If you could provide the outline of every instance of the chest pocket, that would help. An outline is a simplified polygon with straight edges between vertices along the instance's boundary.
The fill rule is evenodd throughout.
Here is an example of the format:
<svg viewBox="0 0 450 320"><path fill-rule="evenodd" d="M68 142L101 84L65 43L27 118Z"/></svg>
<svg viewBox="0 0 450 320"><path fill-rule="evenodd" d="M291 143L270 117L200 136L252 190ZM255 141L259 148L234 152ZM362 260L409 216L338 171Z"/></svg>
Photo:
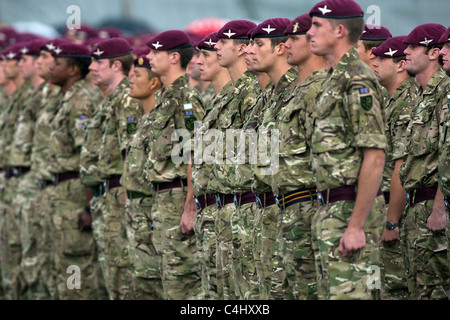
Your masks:
<svg viewBox="0 0 450 320"><path fill-rule="evenodd" d="M412 155L416 156L425 155L433 152L437 150L438 140L438 128L434 120L433 122L434 107L430 106L426 107L421 103L418 108L417 112L413 117L411 121L411 141L409 151Z"/></svg>
<svg viewBox="0 0 450 320"><path fill-rule="evenodd" d="M276 123L276 129L278 129L280 133L280 156L283 157L305 153L307 149L306 136L304 125L300 122L299 117L301 112L306 112L297 107L293 108L288 108L280 113L278 117L278 121Z"/></svg>
<svg viewBox="0 0 450 320"><path fill-rule="evenodd" d="M343 113L340 109L344 102L342 98L337 98L328 93L324 93L321 97L316 107L313 118L312 149L313 153L321 153L340 150L344 149L350 146L353 138L346 126Z"/></svg>

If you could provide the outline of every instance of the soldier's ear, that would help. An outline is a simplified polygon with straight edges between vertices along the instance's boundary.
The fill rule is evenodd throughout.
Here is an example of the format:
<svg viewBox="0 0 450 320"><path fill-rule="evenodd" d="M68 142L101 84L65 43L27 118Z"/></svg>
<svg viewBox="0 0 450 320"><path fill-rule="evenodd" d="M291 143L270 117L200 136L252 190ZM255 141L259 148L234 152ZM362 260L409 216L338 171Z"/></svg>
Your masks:
<svg viewBox="0 0 450 320"><path fill-rule="evenodd" d="M405 70L406 62L406 60L400 60L397 64L397 72L401 72Z"/></svg>
<svg viewBox="0 0 450 320"><path fill-rule="evenodd" d="M440 49L438 48L433 48L428 51L428 55L430 60L435 60L439 59L440 51Z"/></svg>

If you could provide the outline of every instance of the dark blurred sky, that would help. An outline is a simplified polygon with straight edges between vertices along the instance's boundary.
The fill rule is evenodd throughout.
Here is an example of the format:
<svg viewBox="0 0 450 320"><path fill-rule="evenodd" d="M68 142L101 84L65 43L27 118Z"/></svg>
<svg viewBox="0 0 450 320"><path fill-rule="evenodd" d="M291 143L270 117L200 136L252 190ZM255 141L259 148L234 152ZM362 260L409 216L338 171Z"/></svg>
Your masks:
<svg viewBox="0 0 450 320"><path fill-rule="evenodd" d="M22 22L39 22L48 24L56 27L65 26L67 19L72 15L66 12L70 4L79 6L81 14L81 22L97 26L108 20L126 18L137 24L144 25L157 31L173 29L182 29L191 22L196 19L208 17L219 17L229 19L248 19L257 23L269 18L280 17L293 18L308 11L318 1L314 0L225 0L221 1L213 0L151 0L0 0L0 22L11 24ZM366 19L374 19L374 11L368 11L374 5L378 7L380 13L378 21L384 26L388 28L394 36L408 33L417 25L430 22L440 23L448 28L450 19L450 0L356 0L366 13L365 18L367 23L374 23Z"/></svg>

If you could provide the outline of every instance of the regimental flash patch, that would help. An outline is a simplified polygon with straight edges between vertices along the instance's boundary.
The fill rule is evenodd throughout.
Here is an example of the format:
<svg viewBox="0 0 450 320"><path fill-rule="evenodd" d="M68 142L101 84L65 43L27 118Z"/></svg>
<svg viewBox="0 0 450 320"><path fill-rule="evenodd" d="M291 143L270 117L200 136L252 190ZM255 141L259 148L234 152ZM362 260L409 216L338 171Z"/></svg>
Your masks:
<svg viewBox="0 0 450 320"><path fill-rule="evenodd" d="M135 117L127 117L127 133L130 134L134 133L136 129L136 124Z"/></svg>
<svg viewBox="0 0 450 320"><path fill-rule="evenodd" d="M363 96L365 97L360 97L360 100L361 106L364 110L369 111L372 107L373 103L372 96Z"/></svg>
<svg viewBox="0 0 450 320"><path fill-rule="evenodd" d="M359 93L362 94L368 94L369 92L369 88L365 87L360 89L359 88Z"/></svg>
<svg viewBox="0 0 450 320"><path fill-rule="evenodd" d="M81 130L84 132L86 129L88 125L87 116L83 115L80 115L79 119L82 121L83 121L80 125Z"/></svg>
<svg viewBox="0 0 450 320"><path fill-rule="evenodd" d="M185 115L188 116L193 116L193 111L185 111Z"/></svg>

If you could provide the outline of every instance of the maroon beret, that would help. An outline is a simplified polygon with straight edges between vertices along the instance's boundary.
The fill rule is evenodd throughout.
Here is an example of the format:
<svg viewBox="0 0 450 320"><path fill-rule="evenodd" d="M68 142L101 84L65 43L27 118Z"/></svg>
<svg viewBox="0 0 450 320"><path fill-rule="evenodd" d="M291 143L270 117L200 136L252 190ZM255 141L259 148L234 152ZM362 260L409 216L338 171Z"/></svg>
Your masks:
<svg viewBox="0 0 450 320"><path fill-rule="evenodd" d="M216 51L216 49L214 47L216 43L217 43L219 39L217 35L217 32L213 32L203 37L197 44L197 47L200 51L200 49L212 51Z"/></svg>
<svg viewBox="0 0 450 320"><path fill-rule="evenodd" d="M360 38L360 40L384 40L388 39L392 37L392 35L389 30L385 27L371 24L365 24L364 30Z"/></svg>
<svg viewBox="0 0 450 320"><path fill-rule="evenodd" d="M151 69L150 62L146 55L140 55L142 56L138 56L134 61L135 68L136 67L143 67L149 69Z"/></svg>
<svg viewBox="0 0 450 320"><path fill-rule="evenodd" d="M325 0L317 3L309 12L310 16L315 16L324 18L339 19L343 19L360 17L364 17L364 12L356 1L352 0Z"/></svg>
<svg viewBox="0 0 450 320"><path fill-rule="evenodd" d="M66 43L72 43L69 39L65 38L57 38L49 40L48 40L42 44L41 49L42 50L47 51L51 53L53 53L54 50L59 47Z"/></svg>
<svg viewBox="0 0 450 320"><path fill-rule="evenodd" d="M161 33L149 40L146 44L149 47L153 50L161 51L165 51L175 49L179 49L189 47L193 45L191 39L188 34L184 31L180 30L170 30Z"/></svg>
<svg viewBox="0 0 450 320"><path fill-rule="evenodd" d="M72 43L65 43L53 50L52 54L55 58L59 57L80 58L91 58L91 53L90 51L85 45Z"/></svg>
<svg viewBox="0 0 450 320"><path fill-rule="evenodd" d="M21 50L23 47L23 43L16 43L12 45L11 45L2 51L1 53L4 57L5 60L20 60L21 56L22 55Z"/></svg>
<svg viewBox="0 0 450 320"><path fill-rule="evenodd" d="M439 43L446 43L450 42L450 27L448 27L446 31L442 35L439 40Z"/></svg>
<svg viewBox="0 0 450 320"><path fill-rule="evenodd" d="M103 39L107 39L111 38L120 37L122 36L122 32L120 29L113 27L102 27L98 29L97 30L97 37Z"/></svg>
<svg viewBox="0 0 450 320"><path fill-rule="evenodd" d="M96 29L86 24L81 24L79 28L75 28L71 29L67 28L65 34L68 35L74 36L79 39L86 40L88 39L97 37L98 33Z"/></svg>
<svg viewBox="0 0 450 320"><path fill-rule="evenodd" d="M310 15L308 14L302 14L291 21L287 28L286 27L285 33L289 35L297 35L306 34L306 33L311 27L312 23L312 19Z"/></svg>
<svg viewBox="0 0 450 320"><path fill-rule="evenodd" d="M273 18L264 21L252 29L251 38L267 38L285 36L285 31L290 23L290 19L284 18Z"/></svg>
<svg viewBox="0 0 450 320"><path fill-rule="evenodd" d="M15 40L16 35L17 37L17 33L14 28L10 27L4 27L0 28L0 47L4 47L9 45L13 43Z"/></svg>
<svg viewBox="0 0 450 320"><path fill-rule="evenodd" d="M133 49L133 53L136 57L144 55L146 55L150 52L150 48L148 46L144 45L140 45L138 46L134 46Z"/></svg>
<svg viewBox="0 0 450 320"><path fill-rule="evenodd" d="M446 29L443 25L438 24L434 23L423 24L418 26L411 31L404 41L407 44L426 46L426 47L431 46L438 44L439 40L443 33L445 33Z"/></svg>
<svg viewBox="0 0 450 320"><path fill-rule="evenodd" d="M226 23L218 32L218 39L248 39L248 35L250 30L254 29L257 25L253 22L246 20L234 20Z"/></svg>
<svg viewBox="0 0 450 320"><path fill-rule="evenodd" d="M372 53L376 56L387 58L392 58L396 57L405 56L404 51L407 47L407 45L403 42L406 37L407 36L395 36L397 37L392 37L383 42L383 44L382 44L373 50L372 49Z"/></svg>
<svg viewBox="0 0 450 320"><path fill-rule="evenodd" d="M105 59L114 58L126 55L132 53L132 48L128 41L122 38L113 38L100 41L95 48L91 53L92 57L96 59Z"/></svg>
<svg viewBox="0 0 450 320"><path fill-rule="evenodd" d="M40 38L41 39L36 39L29 41L21 43L22 44L21 53L25 55L38 56L39 56L42 47L46 44L48 40Z"/></svg>

